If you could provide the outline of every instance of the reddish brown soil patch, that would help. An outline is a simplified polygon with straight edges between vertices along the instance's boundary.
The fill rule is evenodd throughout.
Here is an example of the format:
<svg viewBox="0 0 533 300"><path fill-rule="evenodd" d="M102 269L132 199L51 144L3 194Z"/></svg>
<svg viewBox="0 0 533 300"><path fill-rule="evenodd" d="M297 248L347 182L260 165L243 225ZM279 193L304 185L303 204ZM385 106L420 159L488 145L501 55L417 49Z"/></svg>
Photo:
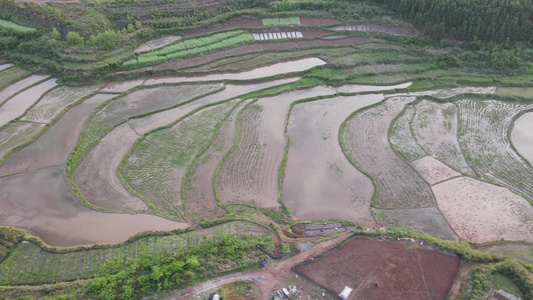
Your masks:
<svg viewBox="0 0 533 300"><path fill-rule="evenodd" d="M305 235L305 224L303 223L299 223L292 226L291 227L291 231L298 235Z"/></svg>
<svg viewBox="0 0 533 300"><path fill-rule="evenodd" d="M329 34L330 34L330 32L322 31L302 31L302 34L304 38L309 37L316 37L323 36Z"/></svg>
<svg viewBox="0 0 533 300"><path fill-rule="evenodd" d="M318 40L298 41L271 43L259 43L247 45L203 56L177 61L168 62L145 69L145 70L156 69L167 69L184 68L202 64L208 61L215 60L223 57L243 54L252 52L276 50L301 48L303 47L326 46L360 44L369 41L369 39L357 37L350 37L350 38L330 40Z"/></svg>
<svg viewBox="0 0 533 300"><path fill-rule="evenodd" d="M354 289L348 299L445 299L452 285L459 266L459 257L441 252L422 248L406 249L402 243L365 238L355 238L345 243L338 249L321 258L295 266L295 270L323 286L334 293L339 295L346 285Z"/></svg>
<svg viewBox="0 0 533 300"><path fill-rule="evenodd" d="M300 21L300 25L303 26L322 26L336 24L340 22L336 19L315 19L305 18L301 18Z"/></svg>

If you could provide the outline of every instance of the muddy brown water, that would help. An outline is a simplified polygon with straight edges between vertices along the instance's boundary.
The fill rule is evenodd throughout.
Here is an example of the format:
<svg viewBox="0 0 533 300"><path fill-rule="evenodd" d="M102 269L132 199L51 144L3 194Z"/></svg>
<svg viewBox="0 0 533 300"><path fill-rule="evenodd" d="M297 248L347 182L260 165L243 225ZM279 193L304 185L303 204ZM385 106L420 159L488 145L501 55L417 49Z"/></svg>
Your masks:
<svg viewBox="0 0 533 300"><path fill-rule="evenodd" d="M121 93L140 85L142 85L144 81L144 79L134 79L136 80L119 81L115 81L107 83L105 87L101 89L101 92L108 92Z"/></svg>
<svg viewBox="0 0 533 300"><path fill-rule="evenodd" d="M369 208L374 189L370 179L351 165L343 153L338 140L338 131L342 123L353 111L378 102L384 98L382 94L367 95L344 97L337 97L299 104L294 107L289 120L288 133L291 140L283 184L283 200L291 209L297 218L309 220L324 220L340 218L348 219L367 226L374 226L375 222Z"/></svg>
<svg viewBox="0 0 533 300"><path fill-rule="evenodd" d="M173 122L184 116L194 110L205 105L222 101L252 92L275 86L286 84L299 80L301 78L299 77L270 81L262 83L246 85L227 84L223 90L217 93L200 98L190 103L171 109L167 110L144 117L130 120L130 125L140 134L144 134L154 129L164 126Z"/></svg>
<svg viewBox="0 0 533 300"><path fill-rule="evenodd" d="M65 180L63 167L53 167L0 178L0 225L18 227L29 231L41 238L45 243L55 246L72 246L84 244L98 244L119 243L125 241L131 236L144 231L165 231L187 227L187 224L172 221L152 215L136 215L103 213L92 210L80 204Z"/></svg>
<svg viewBox="0 0 533 300"><path fill-rule="evenodd" d="M65 163L69 154L73 149L76 144L78 136L82 129L84 123L87 118L97 106L114 96L114 95L97 94L66 112L64 116L57 122L53 125L41 136L31 144L12 155L0 168L0 176L44 167L57 165Z"/></svg>
<svg viewBox="0 0 533 300"><path fill-rule="evenodd" d="M261 120L256 124L243 124L250 129L257 132L257 140L245 141L238 139L234 151L228 156L227 161L221 165L219 175L217 179L217 192L223 204L235 202L251 204L262 207L278 207L278 171L284 154L285 138L283 133L286 115L291 103L297 100L335 94L335 90L319 86L314 88L295 91L276 96L259 99L254 105L261 107ZM254 157L251 162L248 156L250 147L254 149ZM237 176L236 171L245 176ZM253 143L251 145L244 143Z"/></svg>
<svg viewBox="0 0 533 300"><path fill-rule="evenodd" d="M10 85L1 91L0 92L0 104L1 104L16 93L17 92L42 80L43 80L49 76L46 75L33 75L18 81Z"/></svg>
<svg viewBox="0 0 533 300"><path fill-rule="evenodd" d="M269 66L257 68L252 70L237 73L217 74L193 77L169 77L151 78L145 81L145 85L149 85L165 83L195 82L198 81L210 81L233 80L248 80L269 77L282 74L304 71L320 65L327 64L322 59L311 57L313 58L307 58L274 64Z"/></svg>
<svg viewBox="0 0 533 300"><path fill-rule="evenodd" d="M514 146L519 153L533 166L533 112L529 112L516 119L513 128L511 132L511 140Z"/></svg>
<svg viewBox="0 0 533 300"><path fill-rule="evenodd" d="M74 179L80 190L88 201L98 206L113 209L121 209L140 210L148 208L144 201L129 191L123 184L117 174L117 170L122 160L140 137L131 129L126 122L110 131L88 155L83 161L75 174Z"/></svg>
<svg viewBox="0 0 533 300"><path fill-rule="evenodd" d="M15 96L3 104L0 108L0 126L4 125L10 121L18 117L22 114L31 106L46 92L57 85L55 77L28 89Z"/></svg>

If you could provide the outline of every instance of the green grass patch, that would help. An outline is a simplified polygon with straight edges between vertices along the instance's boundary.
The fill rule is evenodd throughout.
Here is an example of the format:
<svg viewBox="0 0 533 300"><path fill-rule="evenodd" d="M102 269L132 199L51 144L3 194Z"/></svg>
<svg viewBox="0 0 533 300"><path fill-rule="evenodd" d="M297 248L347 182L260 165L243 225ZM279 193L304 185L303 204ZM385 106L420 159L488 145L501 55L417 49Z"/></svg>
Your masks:
<svg viewBox="0 0 533 300"><path fill-rule="evenodd" d="M25 34L37 32L37 29L20 25L17 24L6 20L0 19L0 27L17 32L15 33Z"/></svg>
<svg viewBox="0 0 533 300"><path fill-rule="evenodd" d="M520 298L524 298L520 290L513 281L509 278L499 273L494 273L493 276L492 284L492 288L496 290L500 290L500 289L512 294Z"/></svg>
<svg viewBox="0 0 533 300"><path fill-rule="evenodd" d="M11 84L31 74L32 73L28 71L17 67L11 67L0 72L0 90L1 90Z"/></svg>
<svg viewBox="0 0 533 300"><path fill-rule="evenodd" d="M284 25L300 25L300 18L298 17L291 17L279 18L275 17L277 18L263 18L262 20L263 26L267 26Z"/></svg>

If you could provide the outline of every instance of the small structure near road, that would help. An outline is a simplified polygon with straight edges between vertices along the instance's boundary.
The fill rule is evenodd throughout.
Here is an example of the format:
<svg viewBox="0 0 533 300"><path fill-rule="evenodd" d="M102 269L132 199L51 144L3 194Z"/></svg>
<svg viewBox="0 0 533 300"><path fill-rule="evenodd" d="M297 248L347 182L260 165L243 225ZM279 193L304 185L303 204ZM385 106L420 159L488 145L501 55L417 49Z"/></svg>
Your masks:
<svg viewBox="0 0 533 300"><path fill-rule="evenodd" d="M493 291L493 295L492 295L491 299L506 300L521 300L521 298L519 298L509 293L502 290L497 290L499 291Z"/></svg>

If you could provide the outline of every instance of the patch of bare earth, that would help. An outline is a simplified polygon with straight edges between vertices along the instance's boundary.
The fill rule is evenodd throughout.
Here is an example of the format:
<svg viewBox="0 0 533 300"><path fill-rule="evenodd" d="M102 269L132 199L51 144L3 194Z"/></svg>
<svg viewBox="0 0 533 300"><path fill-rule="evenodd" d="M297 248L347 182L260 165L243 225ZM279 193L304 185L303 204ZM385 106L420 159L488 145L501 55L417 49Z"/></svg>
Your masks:
<svg viewBox="0 0 533 300"><path fill-rule="evenodd" d="M455 171L449 167L434 158L430 156L425 157L420 159L412 162L411 163L422 177L430 184L433 185L444 180L454 177L460 176L462 174Z"/></svg>
<svg viewBox="0 0 533 300"><path fill-rule="evenodd" d="M339 248L318 259L295 266L295 270L323 286L337 295L346 287L354 289L346 299L445 299L452 285L459 266L459 258L455 255L447 254L439 251L422 248L407 249L401 242L396 242L365 238L355 238L346 242Z"/></svg>
<svg viewBox="0 0 533 300"><path fill-rule="evenodd" d="M533 240L533 207L523 198L513 193L506 188L496 186L467 177L462 177L449 180L433 186L433 190L440 208L448 222L461 239L482 243L503 238L513 240Z"/></svg>

